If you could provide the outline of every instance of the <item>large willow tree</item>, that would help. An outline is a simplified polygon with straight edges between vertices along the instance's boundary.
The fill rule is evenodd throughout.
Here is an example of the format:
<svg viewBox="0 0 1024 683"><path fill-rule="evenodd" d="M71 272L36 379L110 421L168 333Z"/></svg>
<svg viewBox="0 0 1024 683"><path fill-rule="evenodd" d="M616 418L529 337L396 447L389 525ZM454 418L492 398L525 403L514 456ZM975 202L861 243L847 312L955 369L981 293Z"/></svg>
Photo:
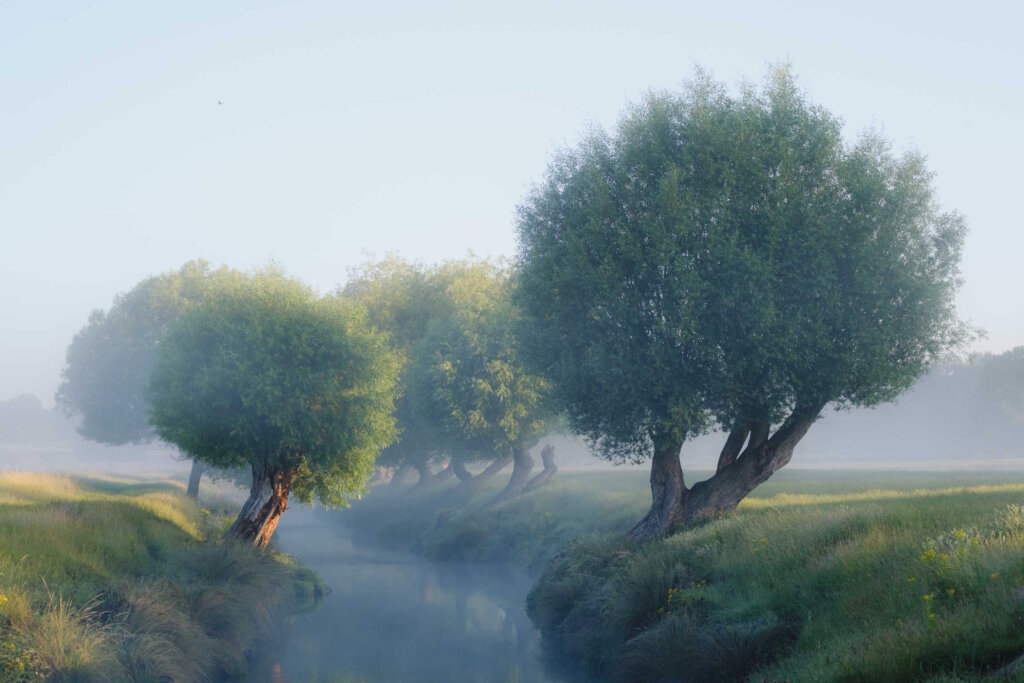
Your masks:
<svg viewBox="0 0 1024 683"><path fill-rule="evenodd" d="M518 301L526 314L530 356L555 383L574 429L595 441L609 458L651 460L651 511L630 533L642 539L735 507L749 492L790 461L794 448L826 406L868 406L890 400L915 382L933 359L960 343L967 332L953 309L965 226L959 215L941 212L922 155L896 153L875 133L845 144L838 119L808 101L785 68L773 70L762 87L747 87L736 97L703 73L680 92L654 93L626 112L613 134L596 132L554 158L544 179L520 205L517 224L521 270ZM685 440L716 425L728 433L714 477L687 488L679 455Z"/></svg>
<svg viewBox="0 0 1024 683"><path fill-rule="evenodd" d="M291 497L334 505L361 491L374 466L375 457L395 438L393 411L399 363L385 336L370 329L362 308L342 299L318 297L310 288L272 269L218 280L216 286L208 289L201 303L188 309L171 327L161 344L148 388L152 423L160 437L211 465L224 468L249 467L252 472L251 492L229 533L263 548L269 541Z"/></svg>

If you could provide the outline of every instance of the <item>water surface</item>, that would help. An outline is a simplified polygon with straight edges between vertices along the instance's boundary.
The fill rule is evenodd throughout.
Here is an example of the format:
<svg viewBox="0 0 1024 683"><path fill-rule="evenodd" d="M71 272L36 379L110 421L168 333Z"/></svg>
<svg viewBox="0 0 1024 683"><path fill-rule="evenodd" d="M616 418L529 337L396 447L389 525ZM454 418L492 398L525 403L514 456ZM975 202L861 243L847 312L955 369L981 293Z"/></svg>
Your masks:
<svg viewBox="0 0 1024 683"><path fill-rule="evenodd" d="M355 542L339 514L295 506L287 511L276 534L280 548L318 572L332 589L315 611L296 616L275 647L267 652L249 680L280 683L393 683L403 681L489 683L554 683L564 681L543 667L536 631L526 616L524 602L532 581L524 572L495 563L434 563L413 555Z"/></svg>

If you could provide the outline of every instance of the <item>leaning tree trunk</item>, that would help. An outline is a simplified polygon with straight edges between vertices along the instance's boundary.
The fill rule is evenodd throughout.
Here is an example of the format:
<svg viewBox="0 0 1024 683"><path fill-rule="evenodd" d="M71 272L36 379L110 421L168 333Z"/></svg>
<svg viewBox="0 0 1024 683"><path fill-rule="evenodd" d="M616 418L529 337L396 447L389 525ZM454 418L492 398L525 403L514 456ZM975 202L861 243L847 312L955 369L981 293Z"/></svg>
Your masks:
<svg viewBox="0 0 1024 683"><path fill-rule="evenodd" d="M469 479L464 479L454 490L457 494L474 492L484 483L492 478L508 465L514 459L510 453L495 460L481 472L475 476L471 475Z"/></svg>
<svg viewBox="0 0 1024 683"><path fill-rule="evenodd" d="M292 468L276 468L265 466L253 467L253 479L249 497L235 521L227 532L227 536L236 538L252 544L259 548L265 548L274 532L282 515L287 508L288 498L295 472Z"/></svg>
<svg viewBox="0 0 1024 683"><path fill-rule="evenodd" d="M197 500L202 475L208 470L207 466L197 460L193 459L191 467L187 490L187 496L193 500Z"/></svg>
<svg viewBox="0 0 1024 683"><path fill-rule="evenodd" d="M456 477L463 483L471 481L475 476L467 470L464 463L460 460L450 460L449 466Z"/></svg>
<svg viewBox="0 0 1024 683"><path fill-rule="evenodd" d="M770 426L762 421L739 426L733 430L720 457L716 475L687 489L684 484L677 446L656 447L652 467L651 481L653 502L649 514L629 531L632 539L643 540L665 534L677 528L687 527L724 512L732 511L752 491L790 461L795 447L814 423L823 406L796 409L775 433L769 437ZM749 434L746 448L742 447Z"/></svg>
<svg viewBox="0 0 1024 683"><path fill-rule="evenodd" d="M521 494L530 478L530 474L534 465L534 460L529 452L529 448L522 444L518 443L513 445L513 471L505 489L488 504L492 506L498 505L514 498Z"/></svg>
<svg viewBox="0 0 1024 683"><path fill-rule="evenodd" d="M554 462L555 458L555 448L550 443L545 445L540 454L543 466L543 470L532 478L526 485L525 491L533 490L546 483L557 473L558 469Z"/></svg>
<svg viewBox="0 0 1024 683"><path fill-rule="evenodd" d="M453 460L449 459L449 460L443 469L438 472L435 479L439 482L445 481L450 478L456 476L454 468Z"/></svg>

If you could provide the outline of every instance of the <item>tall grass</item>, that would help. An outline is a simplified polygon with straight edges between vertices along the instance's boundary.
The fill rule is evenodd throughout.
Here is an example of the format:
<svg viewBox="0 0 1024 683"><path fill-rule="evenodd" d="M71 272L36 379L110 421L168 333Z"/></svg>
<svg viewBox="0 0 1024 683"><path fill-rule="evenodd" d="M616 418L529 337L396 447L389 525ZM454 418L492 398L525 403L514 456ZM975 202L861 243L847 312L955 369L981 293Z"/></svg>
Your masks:
<svg viewBox="0 0 1024 683"><path fill-rule="evenodd" d="M251 651L271 632L271 613L282 608L311 577L288 558L272 553L262 553L244 545L217 541L222 522L186 499L176 483L73 479L51 475L0 473L0 680L109 681L205 681L244 673Z"/></svg>
<svg viewBox="0 0 1024 683"><path fill-rule="evenodd" d="M553 560L529 597L528 608L550 651L571 660L598 679L635 681L868 681L979 680L1006 672L1002 668L1024 652L1024 490L1019 483L1003 485L797 495L776 493L750 501L736 513L666 539L636 547L616 537L574 544Z"/></svg>

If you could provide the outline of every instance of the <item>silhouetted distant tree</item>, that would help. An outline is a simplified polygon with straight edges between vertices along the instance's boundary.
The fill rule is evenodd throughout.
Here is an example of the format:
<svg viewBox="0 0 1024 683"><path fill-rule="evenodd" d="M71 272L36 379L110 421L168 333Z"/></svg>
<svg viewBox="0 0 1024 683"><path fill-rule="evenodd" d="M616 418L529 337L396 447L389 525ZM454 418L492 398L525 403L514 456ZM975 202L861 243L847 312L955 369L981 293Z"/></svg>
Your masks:
<svg viewBox="0 0 1024 683"><path fill-rule="evenodd" d="M117 296L108 311L96 310L91 313L87 324L76 335L68 348L56 402L67 416L80 416L79 433L87 439L113 445L149 443L157 436L149 422L149 404L145 396L145 388L155 360L158 346L167 329L182 313L201 299L211 281L226 275L227 269L213 269L204 261L192 261L178 270L145 279L128 292ZM190 497L197 498L200 479L207 468L193 458L187 491Z"/></svg>

